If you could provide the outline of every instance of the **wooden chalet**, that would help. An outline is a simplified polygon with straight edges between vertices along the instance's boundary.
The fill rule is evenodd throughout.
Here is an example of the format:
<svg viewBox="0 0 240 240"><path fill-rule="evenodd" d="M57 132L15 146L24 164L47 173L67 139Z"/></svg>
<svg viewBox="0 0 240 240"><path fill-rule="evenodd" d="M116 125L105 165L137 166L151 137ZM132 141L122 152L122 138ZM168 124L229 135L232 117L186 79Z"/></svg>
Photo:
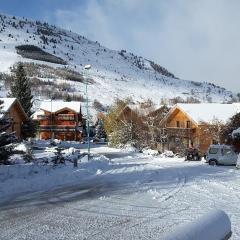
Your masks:
<svg viewBox="0 0 240 240"><path fill-rule="evenodd" d="M38 122L39 126L39 138L44 140L51 139L56 139L70 141L79 141L82 139L83 123L83 119L81 110L81 106L80 102L76 102L74 101L70 102L58 101L43 101L40 106L40 110L34 114L34 119Z"/></svg>
<svg viewBox="0 0 240 240"><path fill-rule="evenodd" d="M1 111L0 116L2 118L7 117L5 118L10 118L12 121L12 123L10 127L7 131L8 132L15 132L16 137L19 139L23 138L22 137L22 124L28 120L28 117L22 107L19 101L15 98L0 98L1 101L3 101L2 109L0 111Z"/></svg>
<svg viewBox="0 0 240 240"><path fill-rule="evenodd" d="M210 125L213 124L214 120L218 120L220 122L225 123L234 115L240 111L240 104L221 104L208 103L204 104L176 104L162 120L160 123L161 129L162 140L160 144L160 151L171 150L175 152L181 152L190 146L198 148L203 155L206 152L210 144L215 143L215 139L208 130Z"/></svg>

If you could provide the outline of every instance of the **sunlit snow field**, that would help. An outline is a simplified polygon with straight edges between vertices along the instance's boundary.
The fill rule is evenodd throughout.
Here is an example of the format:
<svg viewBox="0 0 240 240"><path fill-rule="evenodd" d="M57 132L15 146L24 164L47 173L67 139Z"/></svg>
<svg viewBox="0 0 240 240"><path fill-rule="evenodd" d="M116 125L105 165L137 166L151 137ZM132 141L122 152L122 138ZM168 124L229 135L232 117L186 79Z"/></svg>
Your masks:
<svg viewBox="0 0 240 240"><path fill-rule="evenodd" d="M212 167L202 162L186 162L181 158L170 158L137 153L127 150L112 149L105 146L92 148L94 156L89 163L85 161L80 163L77 169L73 169L71 164L48 171L40 171L34 174L26 175L26 172L0 182L0 193L6 202L2 202L0 209L0 222L1 228L0 239L161 239L162 234L170 231L180 224L191 221L208 212L212 209L222 209L231 217L233 235L232 239L239 239L240 235L239 225L240 221L239 203L240 199L240 172L233 167ZM9 185L9 191L5 190ZM17 195L11 195L14 191Z"/></svg>

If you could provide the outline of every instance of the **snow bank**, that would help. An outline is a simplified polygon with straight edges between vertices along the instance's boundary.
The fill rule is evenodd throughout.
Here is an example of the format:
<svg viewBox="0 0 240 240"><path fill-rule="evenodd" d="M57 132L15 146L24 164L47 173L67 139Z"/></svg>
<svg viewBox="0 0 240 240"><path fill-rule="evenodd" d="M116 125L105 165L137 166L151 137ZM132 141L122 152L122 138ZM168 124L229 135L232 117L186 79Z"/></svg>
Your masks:
<svg viewBox="0 0 240 240"><path fill-rule="evenodd" d="M86 156L81 159L81 168L87 170L89 172L94 173L98 173L98 175L101 170L101 172L104 171L109 170L111 166L111 162L109 158L108 158L103 155L96 157L87 162L86 161Z"/></svg>
<svg viewBox="0 0 240 240"><path fill-rule="evenodd" d="M209 239L214 240L219 240L226 239L230 238L231 234L231 224L230 220L228 216L224 211L220 210L214 210L209 213L205 215L193 222L179 227L173 232L166 236L161 239L168 240L205 240Z"/></svg>
<svg viewBox="0 0 240 240"><path fill-rule="evenodd" d="M101 174L110 168L111 163L109 159L104 156L92 158L90 162L80 162L78 168L73 168L73 163L67 162L65 166L64 164L55 166L50 164L46 165L40 165L31 163L29 164L7 165L0 165L0 202L6 200L14 194L19 194L24 192L45 191L69 184L77 183L88 178L96 176ZM73 149L68 151L72 154Z"/></svg>
<svg viewBox="0 0 240 240"><path fill-rule="evenodd" d="M124 152L135 153L135 152L139 152L139 150L135 147L129 144L123 146L119 146Z"/></svg>
<svg viewBox="0 0 240 240"><path fill-rule="evenodd" d="M160 155L162 156L160 157L168 157L173 158L175 156L173 152L171 151L166 151Z"/></svg>
<svg viewBox="0 0 240 240"><path fill-rule="evenodd" d="M155 156L159 155L159 152L156 150L148 149L144 149L143 152L144 154L149 155Z"/></svg>

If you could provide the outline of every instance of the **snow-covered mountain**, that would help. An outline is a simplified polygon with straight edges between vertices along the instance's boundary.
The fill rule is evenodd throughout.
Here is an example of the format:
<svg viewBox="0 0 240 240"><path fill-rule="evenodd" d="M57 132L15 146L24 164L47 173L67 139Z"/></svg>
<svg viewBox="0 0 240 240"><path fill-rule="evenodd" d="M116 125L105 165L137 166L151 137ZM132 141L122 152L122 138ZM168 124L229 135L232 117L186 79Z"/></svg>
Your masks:
<svg viewBox="0 0 240 240"><path fill-rule="evenodd" d="M31 77L35 95L44 95L48 98L52 93L56 96L62 96L61 94L68 94L80 97L83 95L84 89L83 76L87 74L91 79L89 87L89 95L92 102L96 100L102 104L107 105L111 104L115 98L131 98L135 102L150 99L159 104L161 100L173 98L178 96L184 99L193 97L201 101L205 102L209 101L218 102L228 101L232 100L233 94L225 89L210 83L203 82L203 83L178 79L171 73L156 63L123 50L119 51L111 50L101 45L97 42L91 41L77 34L48 24L37 21L31 21L24 18L17 18L12 16L0 15L0 72L5 73L9 73L13 64L19 61L25 62L28 69L28 75ZM6 92L5 90L9 85L8 78L6 74L1 74L2 81L2 96ZM92 68L88 72L84 71L84 65L91 64Z"/></svg>

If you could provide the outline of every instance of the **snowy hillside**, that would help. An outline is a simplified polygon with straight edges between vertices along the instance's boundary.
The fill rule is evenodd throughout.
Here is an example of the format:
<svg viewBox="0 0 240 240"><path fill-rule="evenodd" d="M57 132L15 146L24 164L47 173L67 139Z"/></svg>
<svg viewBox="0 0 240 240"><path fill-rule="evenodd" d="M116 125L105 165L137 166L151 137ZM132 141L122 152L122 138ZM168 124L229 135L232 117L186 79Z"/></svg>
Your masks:
<svg viewBox="0 0 240 240"><path fill-rule="evenodd" d="M206 82L202 83L178 79L171 73L159 65L141 57L136 56L123 50L119 51L111 50L102 46L97 42L91 41L80 35L50 25L46 23L30 21L24 18L18 18L11 16L0 15L0 72L5 73L10 73L9 68L15 63L19 61L27 62L29 69L28 73L32 80L33 87L35 87L35 96L39 95L47 97L54 93L60 93L78 96L78 100L84 93L84 87L82 75L86 74L83 69L83 65L91 64L92 68L88 73L91 79L89 89L90 99L93 103L95 99L104 105L108 105L112 103L115 98L125 98L130 97L134 102L146 100L150 98L158 105L161 100L179 97L185 99L193 97L201 101L205 102L209 101L218 102L228 101L232 99L232 93L225 89ZM6 93L5 88L8 88L9 83L5 74L1 74L2 82L2 96ZM43 95L43 88L49 93Z"/></svg>

